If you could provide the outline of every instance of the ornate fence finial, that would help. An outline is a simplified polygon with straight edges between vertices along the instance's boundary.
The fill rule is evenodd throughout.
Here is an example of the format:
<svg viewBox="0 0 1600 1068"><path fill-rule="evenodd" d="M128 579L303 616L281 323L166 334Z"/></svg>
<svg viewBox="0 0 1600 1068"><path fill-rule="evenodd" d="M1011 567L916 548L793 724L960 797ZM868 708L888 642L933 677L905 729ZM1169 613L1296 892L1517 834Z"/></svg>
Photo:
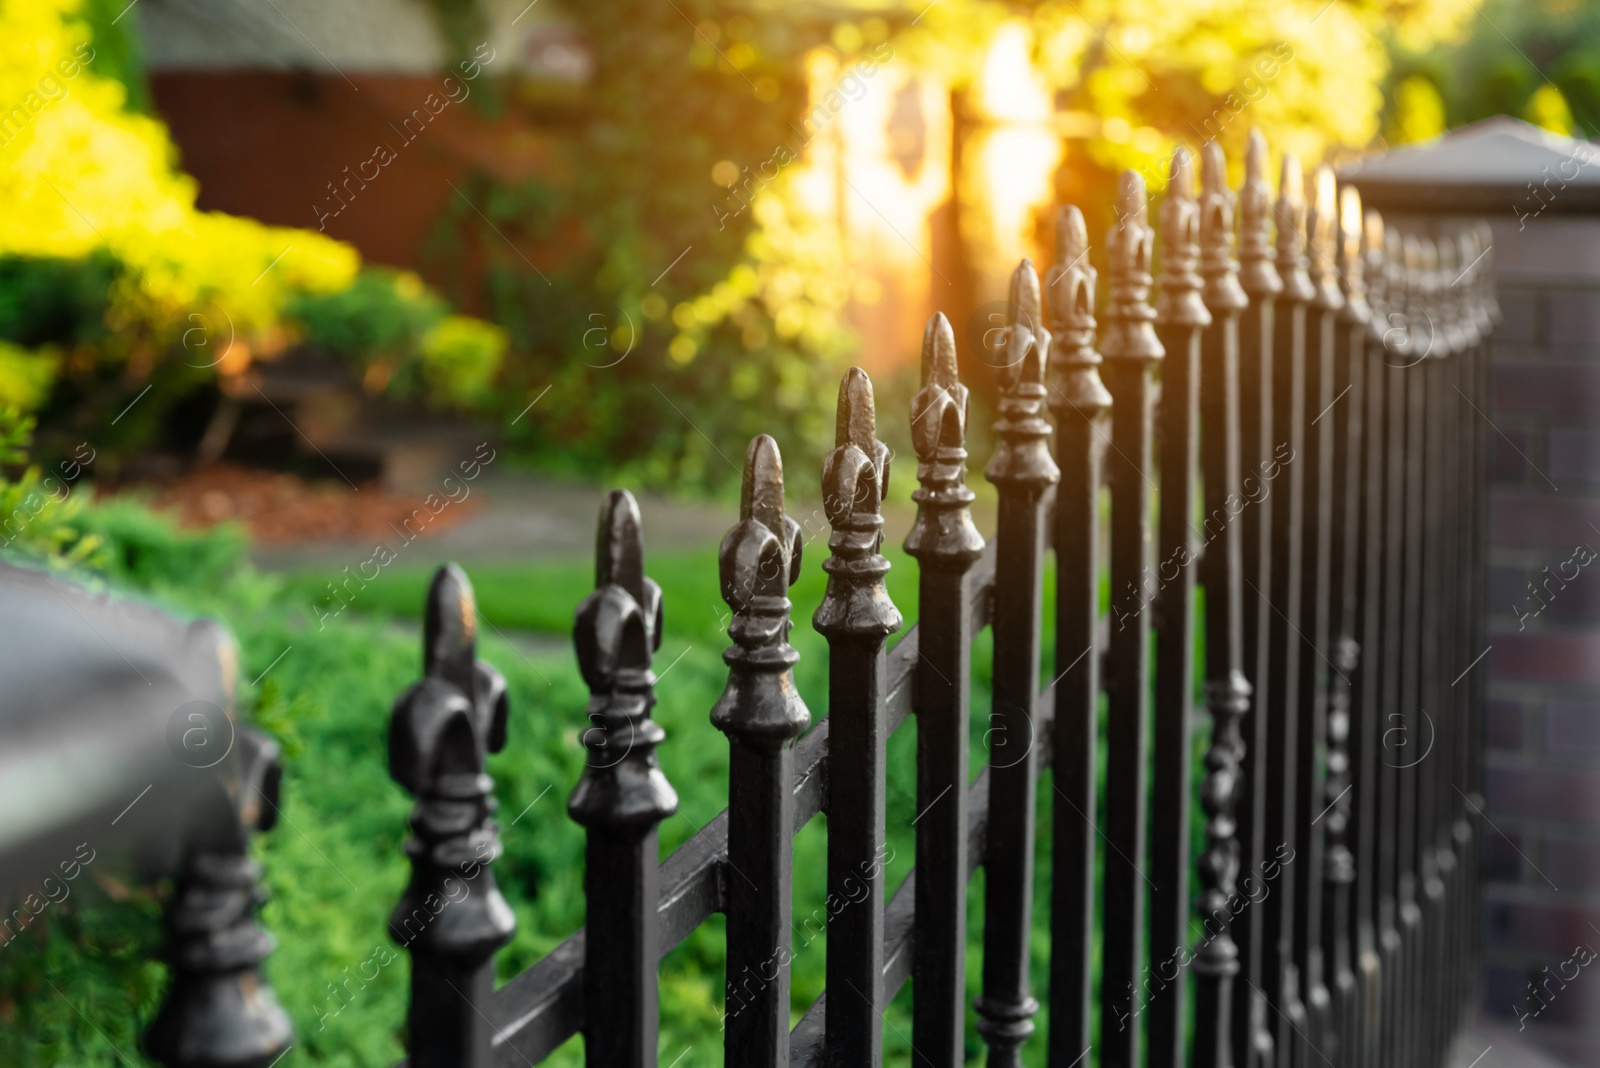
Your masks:
<svg viewBox="0 0 1600 1068"><path fill-rule="evenodd" d="M759 752L773 752L805 731L812 719L793 682L792 668L800 656L787 642L791 625L788 589L800 574L802 546L799 523L784 513L782 459L774 439L762 433L751 440L745 460L740 522L725 535L718 555L722 597L733 611L728 633L735 643L723 655L730 668L728 684L711 713L711 722L732 739Z"/></svg>
<svg viewBox="0 0 1600 1068"><path fill-rule="evenodd" d="M294 1045L293 1027L259 967L275 946L275 939L258 924L257 911L267 896L261 885L262 867L248 856L249 835L270 830L278 820L282 771L277 744L252 728L239 729L228 776L219 775L187 849L166 915L171 981L157 1016L143 1036L142 1047L151 1058L170 1068L267 1068ZM222 636L220 650L224 661L233 654L232 641Z"/></svg>
<svg viewBox="0 0 1600 1068"><path fill-rule="evenodd" d="M1476 270L1483 251L1476 228L1468 227L1456 234L1457 260L1460 275L1452 274L1452 286L1458 289L1458 321L1462 334L1463 345L1469 348L1477 345L1482 341L1487 323L1477 291Z"/></svg>
<svg viewBox="0 0 1600 1068"><path fill-rule="evenodd" d="M1492 229L1487 221L1480 219L1474 228L1478 235L1481 249L1489 250L1476 261L1474 267L1481 288L1479 302L1484 309L1489 326L1499 322L1502 315L1497 299L1497 292L1493 268L1494 252L1494 242ZM1488 332L1489 327L1484 327L1484 333Z"/></svg>
<svg viewBox="0 0 1600 1068"><path fill-rule="evenodd" d="M1291 154L1283 157L1278 196L1275 207L1277 228L1276 239L1276 266L1284 287L1282 293L1284 299L1309 303L1317 297L1317 291L1308 273L1305 236L1307 208L1303 194L1303 175L1298 158Z"/></svg>
<svg viewBox="0 0 1600 1068"><path fill-rule="evenodd" d="M1096 322L1094 311L1097 270L1089 263L1087 230L1083 214L1075 205L1060 209L1057 231L1057 262L1049 274L1048 295L1051 334L1050 371L1057 385L1049 404L1059 414L1072 409L1091 421L1110 408L1112 400L1098 373L1103 359L1095 347Z"/></svg>
<svg viewBox="0 0 1600 1068"><path fill-rule="evenodd" d="M991 483L1043 487L1054 483L1060 475L1046 443L1051 429L1040 413L1047 392L1044 382L1051 338L1044 324L1039 279L1030 260L1024 259L1014 271L1010 282L1008 362L998 370L1001 385L1000 416L995 428L1000 440L984 474Z"/></svg>
<svg viewBox="0 0 1600 1068"><path fill-rule="evenodd" d="M661 643L662 600L659 586L644 575L641 524L637 503L627 490L612 490L602 506L596 540L596 588L578 608L574 634L580 670L591 692L588 714L592 725L583 738L591 756L568 802L569 815L584 827L647 829L676 811L677 796L661 771L654 752L665 733L648 717L655 700L651 658Z"/></svg>
<svg viewBox="0 0 1600 1068"><path fill-rule="evenodd" d="M776 441L763 433L750 441L744 464L740 521L726 533L718 553L722 597L733 611L728 633L734 644L723 652L729 679L709 718L730 740L728 865L745 879L728 903L724 1030L725 1062L774 1067L788 1064L793 865L791 839L795 821L793 741L811 724L810 714L795 685L792 668L800 656L789 643L791 604L787 592L800 573L802 546L799 523L785 514L782 461Z"/></svg>
<svg viewBox="0 0 1600 1068"><path fill-rule="evenodd" d="M1201 187L1199 206L1200 273L1204 281L1202 295L1206 308L1214 314L1242 311L1250 303L1239 281L1239 264L1234 257L1234 197L1227 184L1226 160L1220 145L1211 140L1202 148Z"/></svg>
<svg viewBox="0 0 1600 1068"><path fill-rule="evenodd" d="M1124 170L1119 181L1117 221L1108 235L1108 250L1111 272L1110 301L1107 313L1108 322L1101 350L1107 360L1136 360L1148 365L1160 360L1166 353L1153 328L1156 310L1148 303L1152 279L1149 272L1154 234L1147 222L1147 194L1142 176L1134 170Z"/></svg>
<svg viewBox="0 0 1600 1068"><path fill-rule="evenodd" d="M1174 149L1171 161L1169 183L1159 211L1163 260L1157 304L1157 319L1163 326L1202 327L1210 324L1211 319L1201 295L1202 279L1197 270L1200 260L1200 209L1196 201L1192 160L1187 150L1181 145Z"/></svg>
<svg viewBox="0 0 1600 1068"><path fill-rule="evenodd" d="M492 780L483 772L487 755L504 748L508 713L505 682L493 668L475 658L476 612L472 588L465 574L453 564L439 568L428 593L424 627L424 679L408 688L395 703L389 726L389 774L418 800L409 818L414 837L405 846L413 864L410 882L390 918L390 934L413 955L409 1027L411 1065L421 1068L477 1062L488 1056L490 1034L481 1012L492 987L492 955L514 934L515 922L487 867L500 853Z"/></svg>
<svg viewBox="0 0 1600 1068"><path fill-rule="evenodd" d="M1337 185L1332 169L1325 165L1318 168L1314 177L1314 197L1306 219L1309 276L1315 293L1314 306L1322 311L1334 311L1342 306L1343 300L1336 261L1338 253L1338 230L1339 226Z"/></svg>
<svg viewBox="0 0 1600 1068"><path fill-rule="evenodd" d="M890 456L888 446L876 439L874 398L871 381L863 370L852 366L841 381L837 408L836 446L825 459L823 473L824 511L833 528L829 543L831 557L822 564L829 576L825 596L812 618L815 628L826 637L886 636L899 630L903 621L882 583L890 564L879 554L882 538L881 504L888 490Z"/></svg>
<svg viewBox="0 0 1600 1068"><path fill-rule="evenodd" d="M1389 312L1388 263L1385 252L1386 243L1384 223L1381 214L1373 208L1365 210L1364 225L1363 279L1366 284L1366 298L1371 311L1369 339L1380 340L1387 327L1387 317Z"/></svg>
<svg viewBox="0 0 1600 1068"><path fill-rule="evenodd" d="M1371 319L1372 311L1367 298L1368 288L1365 277L1365 261L1363 249L1363 221L1359 193L1354 186L1346 186L1340 191L1339 206L1339 279L1343 300L1341 320L1347 323L1366 323Z"/></svg>
<svg viewBox="0 0 1600 1068"><path fill-rule="evenodd" d="M954 332L943 313L935 313L926 327L922 355L922 385L911 401L911 435L919 460L917 475L921 487L911 494L918 507L916 519L905 543L905 551L924 565L963 569L978 557L985 543L972 522L970 507L975 494L965 485L966 465L965 432L969 406L969 390L959 382Z"/></svg>
<svg viewBox="0 0 1600 1068"><path fill-rule="evenodd" d="M1442 344L1436 347L1435 355L1454 355L1466 345L1467 325L1464 321L1460 301L1461 289L1453 283L1461 273L1457 257L1457 245L1453 236L1446 235L1431 243L1437 267L1431 273L1431 289Z"/></svg>
<svg viewBox="0 0 1600 1068"><path fill-rule="evenodd" d="M1437 338L1436 324L1428 300L1428 288L1423 265L1423 247L1421 238L1413 234L1405 234L1401 240L1401 260L1405 306L1404 318L1407 336L1405 353L1408 364L1413 364L1427 357L1433 352Z"/></svg>
<svg viewBox="0 0 1600 1068"><path fill-rule="evenodd" d="M1273 211L1272 195L1267 177L1267 148L1265 140L1259 130L1251 129L1245 159L1245 177L1239 193L1241 283L1245 291L1255 297L1274 296L1282 291L1282 281L1276 269L1269 228L1269 220Z"/></svg>
<svg viewBox="0 0 1600 1068"><path fill-rule="evenodd" d="M627 490L612 490L601 505L596 538L596 587L577 608L573 636L580 670L591 694L586 713L592 725L583 736L589 759L568 801L568 814L587 830L584 884L589 935L585 946L584 995L587 1005L605 1007L586 1014L584 1032L587 1062L636 1068L655 1064L659 1032L658 966L660 949L658 823L677 811L678 798L659 767L655 751L665 734L649 716L655 701L652 657L662 640L662 594L656 583L644 575L641 522L637 503Z"/></svg>

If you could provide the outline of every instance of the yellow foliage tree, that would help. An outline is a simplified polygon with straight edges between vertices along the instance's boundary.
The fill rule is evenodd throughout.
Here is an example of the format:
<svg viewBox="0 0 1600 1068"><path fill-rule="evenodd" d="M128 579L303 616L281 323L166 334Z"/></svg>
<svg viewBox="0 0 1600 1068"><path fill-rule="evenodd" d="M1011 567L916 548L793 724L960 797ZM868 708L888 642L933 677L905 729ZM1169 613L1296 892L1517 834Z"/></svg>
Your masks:
<svg viewBox="0 0 1600 1068"><path fill-rule="evenodd" d="M126 111L123 85L92 72L93 45L81 12L82 0L0 0L0 179L0 253L79 258L104 247L120 258L131 270L112 297L120 337L132 343L113 355L148 362L196 323L230 342L259 343L277 322L287 296L294 291L329 292L349 286L359 267L359 255L349 246L312 231L270 227L251 220L195 209L196 183L176 167L176 153L164 126L154 118ZM15 392L29 375L16 366L21 357L13 349L1 354L0 393ZM37 399L0 396L0 401Z"/></svg>

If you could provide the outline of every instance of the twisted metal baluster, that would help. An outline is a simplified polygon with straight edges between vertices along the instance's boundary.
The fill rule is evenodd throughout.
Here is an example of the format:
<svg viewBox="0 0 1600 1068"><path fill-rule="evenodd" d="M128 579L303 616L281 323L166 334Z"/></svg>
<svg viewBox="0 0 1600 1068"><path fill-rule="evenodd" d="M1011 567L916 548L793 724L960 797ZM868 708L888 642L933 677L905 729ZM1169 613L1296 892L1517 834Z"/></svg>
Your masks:
<svg viewBox="0 0 1600 1068"><path fill-rule="evenodd" d="M659 1019L658 963L660 955L658 822L677 811L677 797L654 756L665 732L648 716L655 700L651 659L662 638L662 599L659 587L644 575L641 526L637 503L627 491L613 490L602 505L596 536L596 588L577 609L574 633L580 668L592 694L587 711L593 726L583 736L590 758L568 804L569 815L588 830L584 881L588 912L584 978L586 1004L607 1006L604 1014L591 1010L584 1023L587 1065L652 1067L656 1062Z"/></svg>
<svg viewBox="0 0 1600 1068"><path fill-rule="evenodd" d="M1054 729L1049 1063L1069 1065L1089 1048L1094 929L1095 820L1099 705L1098 650L1094 649L1098 616L1099 512L1101 420L1113 401L1099 378L1101 356L1095 349L1095 271L1088 261L1089 245L1082 212L1070 205L1059 212L1056 261L1047 288L1051 319L1051 405L1056 421L1056 456L1061 475L1055 503L1056 591L1056 665L1064 665L1054 685Z"/></svg>
<svg viewBox="0 0 1600 1068"><path fill-rule="evenodd" d="M1239 496L1238 319L1248 303L1233 255L1233 197L1226 184L1226 164L1220 147L1212 141L1203 149L1200 237L1204 300L1214 322L1204 333L1201 358L1202 453L1207 539L1201 577L1206 591L1206 703L1213 723L1200 799L1206 815L1207 846L1198 863L1202 890L1197 906L1206 931L1196 952L1195 1068L1232 1068L1234 1047L1231 1033L1234 978L1240 971L1240 954L1232 935L1233 912L1244 907L1236 891L1240 847L1235 816L1245 744L1239 725L1250 704L1251 688L1243 672L1243 634L1240 614L1241 532L1233 520L1245 507Z"/></svg>

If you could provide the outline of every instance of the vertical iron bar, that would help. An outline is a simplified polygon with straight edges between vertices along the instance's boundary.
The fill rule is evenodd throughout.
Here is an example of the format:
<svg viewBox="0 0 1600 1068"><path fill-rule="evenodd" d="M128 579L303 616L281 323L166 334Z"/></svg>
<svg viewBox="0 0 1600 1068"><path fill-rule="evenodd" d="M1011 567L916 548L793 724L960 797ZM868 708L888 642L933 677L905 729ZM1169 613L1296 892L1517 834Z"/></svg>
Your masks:
<svg viewBox="0 0 1600 1068"><path fill-rule="evenodd" d="M1339 400L1329 417L1333 424L1333 533L1330 545L1330 581L1334 670L1328 701L1325 805L1324 918L1322 931L1336 1037L1336 1058L1352 1063L1355 1057L1356 981L1351 909L1355 869L1351 816L1356 783L1352 773L1360 760L1363 740L1353 725L1353 693L1361 668L1358 605L1362 526L1363 435L1366 411L1365 340L1371 317L1363 272L1361 207L1355 188L1341 190L1339 217L1339 271L1343 303L1338 314L1333 389Z"/></svg>
<svg viewBox="0 0 1600 1068"><path fill-rule="evenodd" d="M1098 609L1098 544L1100 469L1097 436L1105 433L1099 424L1113 401L1099 377L1101 357L1095 348L1095 270L1088 261L1088 238L1082 213L1072 205L1061 210L1057 233L1057 260L1047 286L1051 320L1051 405L1056 421L1056 456L1061 475L1055 504L1056 592L1056 662L1054 738L1049 1064L1065 1067L1090 1049L1090 1006L1093 962L1097 728L1099 705L1098 653L1094 648Z"/></svg>
<svg viewBox="0 0 1600 1068"><path fill-rule="evenodd" d="M1407 368L1405 431L1406 496L1404 516L1402 632L1405 647L1401 660L1400 721L1404 745L1394 759L1399 766L1398 848L1399 854L1398 913L1401 947L1398 983L1396 1054L1399 1063L1415 1063L1416 1014L1421 912L1419 902L1418 778L1414 761L1425 736L1419 703L1422 656L1422 595L1425 474L1426 383L1419 365L1428 359L1435 338L1426 307L1422 271L1422 244L1414 235L1405 240L1404 266L1409 276L1407 314L1414 337L1411 348L1412 363Z"/></svg>
<svg viewBox="0 0 1600 1068"><path fill-rule="evenodd" d="M1275 1011L1275 1064L1296 1064L1305 1061L1306 1014L1294 950L1296 887L1306 876L1296 829L1296 756L1300 717L1298 680L1303 642L1296 630L1300 616L1304 476L1304 421L1306 308L1317 294L1309 278L1304 250L1305 205L1299 160L1290 154L1284 157L1276 206L1276 264L1283 286L1275 314L1273 401L1274 455L1286 454L1272 513L1271 585L1266 594L1271 647L1264 700L1269 722L1267 757L1267 840L1272 850L1289 849L1295 863L1283 865L1278 892L1267 897L1268 999Z"/></svg>
<svg viewBox="0 0 1600 1068"><path fill-rule="evenodd" d="M1363 407L1362 517L1358 583L1360 660L1352 702L1354 719L1354 772L1351 819L1355 837L1354 946L1358 975L1357 1031L1346 1059L1353 1065L1375 1065L1380 992L1378 947L1378 838L1390 833L1377 822L1383 666L1392 659L1391 638L1383 629L1383 595L1388 579L1384 571L1387 452L1385 393L1386 378L1381 346L1388 331L1386 269L1382 219L1370 210L1364 219L1366 240L1364 262L1371 316L1364 337L1351 340L1364 373L1366 392Z"/></svg>
<svg viewBox="0 0 1600 1068"><path fill-rule="evenodd" d="M1310 276L1314 295L1307 315L1305 387L1302 411L1305 454L1302 470L1305 477L1300 615L1297 625L1301 646L1297 682L1296 850L1302 877L1296 881L1294 949L1307 1016L1306 1044L1325 1057L1330 1018L1330 995L1324 980L1322 937L1324 826L1321 815L1327 803L1321 761L1326 741L1326 701L1330 680L1340 676L1329 641L1330 561L1332 518L1333 423L1341 401L1333 391L1337 318L1343 302L1334 261L1337 202L1333 172L1324 165L1315 175L1313 204L1307 220Z"/></svg>
<svg viewBox="0 0 1600 1068"><path fill-rule="evenodd" d="M493 989L493 953L512 938L516 923L487 866L501 854L492 781L483 771L486 756L505 747L507 710L505 682L493 668L475 658L476 612L472 588L465 574L453 564L437 571L427 595L423 637L425 677L400 696L391 713L388 740L389 774L418 800L409 818L413 836L405 845L412 867L409 883L389 919L391 937L405 946L413 958L409 1014L409 1063L417 1068L482 1068L489 1063L491 1034L483 1009Z"/></svg>
<svg viewBox="0 0 1600 1068"><path fill-rule="evenodd" d="M1205 929L1195 954L1196 984L1194 1068L1233 1068L1232 1000L1241 957L1232 936L1233 915L1249 905L1235 891L1241 856L1235 817L1245 745L1238 724L1250 705L1250 688L1242 669L1244 650L1240 605L1241 533L1234 520L1245 508L1239 494L1238 323L1248 300L1239 283L1233 252L1233 197L1226 184L1226 163L1219 145L1212 140L1203 148L1200 235L1205 304L1214 322L1204 333L1201 360L1202 452L1206 546L1201 565L1205 592L1206 702L1213 724L1200 800L1207 816L1207 846L1197 867L1203 889L1197 907ZM1174 1065L1184 1064L1181 1052Z"/></svg>
<svg viewBox="0 0 1600 1068"><path fill-rule="evenodd" d="M1401 708L1401 664L1407 654L1403 617L1405 510L1407 501L1406 436L1406 370L1411 342L1407 313L1409 281L1403 262L1403 239L1397 230L1387 229L1384 240L1389 310L1381 347L1382 373L1387 404L1384 435L1385 483L1383 562L1383 663L1379 729L1381 766L1377 807L1378 928L1380 961L1380 989L1372 1004L1379 1014L1376 1064L1394 1064L1394 1040L1400 1004L1399 857L1398 829L1400 772L1397 766L1397 735L1404 736Z"/></svg>
<svg viewBox="0 0 1600 1068"><path fill-rule="evenodd" d="M659 768L654 752L665 734L648 716L655 702L651 657L661 642L662 599L659 587L644 575L640 517L635 499L624 490L609 493L601 509L596 548L596 588L578 608L574 632L580 668L592 694L588 714L593 725L583 736L590 758L568 804L570 815L588 830L584 878L587 914L584 979L586 1004L607 1009L589 1013L584 1024L586 1065L649 1068L656 1064L659 1017L659 821L677 811L677 796Z"/></svg>
<svg viewBox="0 0 1600 1068"><path fill-rule="evenodd" d="M890 450L876 438L872 383L860 368L850 368L840 385L835 444L823 468L824 509L832 525L827 590L812 623L830 644L829 703L828 865L829 937L827 959L826 1042L829 1068L876 1068L881 1063L883 990L883 880L886 779L885 642L903 623L882 582L891 565L879 552L882 540L881 504L888 487Z"/></svg>
<svg viewBox="0 0 1600 1068"><path fill-rule="evenodd" d="M1154 723L1150 831L1151 836L1149 929L1151 965L1146 1006L1150 1065L1182 1065L1185 1045L1185 970L1179 965L1189 941L1189 825L1192 753L1191 704L1194 694L1194 620L1197 551L1190 538L1196 507L1195 469L1198 451L1201 334L1212 319L1201 296L1202 280L1199 274L1199 218L1192 163L1182 145L1173 151L1169 181L1159 214L1162 264L1156 308L1157 333L1165 353L1158 415L1159 467L1160 475L1156 558Z"/></svg>
<svg viewBox="0 0 1600 1068"><path fill-rule="evenodd" d="M1273 394L1274 299L1283 288L1274 264L1269 229L1273 198L1266 177L1266 143L1259 131L1251 130L1245 160L1245 178L1239 193L1240 229L1240 281L1249 301L1240 325L1241 489L1248 506L1242 529L1243 582L1242 614L1244 668L1253 696L1242 727L1245 740L1239 805L1239 838L1244 847L1244 887L1252 904L1234 931L1242 961L1245 986L1235 992L1233 1007L1234 1063L1241 1068L1259 1068L1272 1064L1273 1038L1266 999L1266 940L1276 936L1266 925L1265 898L1280 891L1266 878L1267 748L1269 713L1265 700L1272 609L1265 596L1270 587L1273 484L1267 473L1274 461ZM1263 897L1259 902L1250 889L1253 879Z"/></svg>
<svg viewBox="0 0 1600 1068"><path fill-rule="evenodd" d="M971 631L966 575L984 545L969 513L974 494L966 485L965 431L970 396L959 380L954 333L940 312L928 322L922 349L922 385L911 404L911 432L918 459L917 518L904 547L919 563L919 656L913 681L918 746L915 909L913 949L913 1042L917 1063L936 1068L956 1068L964 1061L966 912L968 863L969 704Z"/></svg>
<svg viewBox="0 0 1600 1068"><path fill-rule="evenodd" d="M1044 537L1043 496L1059 477L1048 447L1050 425L1041 417L1051 336L1044 325L1039 282L1031 262L1023 260L1011 278L1008 335L999 376L1002 387L997 449L984 474L999 489L998 550L993 621L994 665L989 756L989 817L985 862L985 922L982 996L977 1000L978 1031L989 1046L989 1068L1021 1068L1021 1047L1031 1033L1038 1004L1028 991L1037 762L1035 747L1035 703L1039 687Z"/></svg>
<svg viewBox="0 0 1600 1068"><path fill-rule="evenodd" d="M784 513L782 460L774 439L760 434L749 445L744 465L740 522L726 533L719 552L721 595L733 612L728 631L733 643L723 654L730 671L726 688L711 712L711 722L730 739L728 863L736 888L727 901L724 1042L726 1063L762 1068L786 1068L789 1058L794 804L794 742L810 723L810 715L795 686L792 670L800 655L786 641L791 626L788 588L799 575L802 545L799 525Z"/></svg>
<svg viewBox="0 0 1600 1068"><path fill-rule="evenodd" d="M1149 553L1149 474L1151 451L1151 371L1165 353L1152 327L1155 312L1148 302L1153 233L1147 224L1146 190L1141 175L1129 169L1120 175L1116 223L1107 237L1112 289L1103 346L1106 383L1112 396L1112 452L1108 458L1112 503L1110 563L1112 598L1108 681L1108 760L1106 798L1101 1009L1101 1064L1106 1068L1136 1068L1141 1062L1135 986L1143 956L1145 874L1139 866L1145 855L1147 710L1148 706L1148 599L1143 584Z"/></svg>

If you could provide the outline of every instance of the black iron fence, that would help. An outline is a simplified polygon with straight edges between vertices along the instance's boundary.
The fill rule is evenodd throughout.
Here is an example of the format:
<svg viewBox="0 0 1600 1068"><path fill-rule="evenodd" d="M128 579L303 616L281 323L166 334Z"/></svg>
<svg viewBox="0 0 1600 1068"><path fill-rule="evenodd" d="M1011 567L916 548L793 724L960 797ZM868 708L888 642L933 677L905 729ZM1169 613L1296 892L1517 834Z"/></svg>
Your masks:
<svg viewBox="0 0 1600 1068"><path fill-rule="evenodd" d="M587 766L568 803L586 832L587 927L497 991L491 961L514 927L489 868L500 850L485 756L507 744L504 681L475 655L476 616L469 581L453 566L439 570L427 600L423 678L398 700L389 729L391 773L414 797L411 881L389 924L413 959L408 1062L416 1068L480 1068L532 1064L581 1032L591 1066L656 1065L659 960L715 912L727 915L725 1063L740 1066L881 1064L883 1009L912 980L914 1062L944 1068L964 1059L967 881L986 871L979 1031L994 1066L1018 1065L1030 1040L1057 1066L1442 1065L1478 977L1479 744L1482 702L1485 441L1480 430L1494 305L1486 229L1400 235L1319 171L1308 206L1298 165L1287 159L1274 204L1256 137L1236 204L1216 145L1202 153L1198 196L1190 157L1175 156L1153 239L1142 178L1126 173L1109 235L1110 293L1097 343L1096 281L1083 214L1062 210L1055 264L1041 281L1027 261L1012 276L1009 325L987 354L1002 384L996 450L984 474L998 488L998 528L987 546L970 518L964 443L968 407L951 324L935 315L924 338L921 387L908 414L918 459L917 519L904 544L919 566L920 619L907 628L884 587L882 504L890 471L867 375L851 369L840 388L836 444L821 472L830 536L827 593L811 622L830 644L828 716L814 724L793 679L788 589L802 567L800 526L785 514L783 464L770 437L749 443L740 519L721 543L721 590L731 612L728 687L709 715L730 742L729 807L662 862L656 830L678 801L657 762L652 655L661 638L661 590L648 578L635 500L615 490L601 507L595 592L578 608L574 641L590 691ZM202 885L172 904L174 985L156 1048L168 1065L268 1065L288 1044L254 972L263 937L251 921L248 862L198 859ZM791 1029L792 836L820 811L828 818L828 908L827 990ZM916 867L891 897L885 888L885 743L911 715L918 717ZM1040 1004L1029 984L1038 776L1051 768L1049 1035L1033 1038ZM982 627L993 627L993 727L984 768L969 774L970 643ZM1054 676L1041 687L1045 552L1056 559ZM1108 553L1100 546L1102 464L1111 502ZM1189 848L1195 805L1206 832L1198 857Z"/></svg>

